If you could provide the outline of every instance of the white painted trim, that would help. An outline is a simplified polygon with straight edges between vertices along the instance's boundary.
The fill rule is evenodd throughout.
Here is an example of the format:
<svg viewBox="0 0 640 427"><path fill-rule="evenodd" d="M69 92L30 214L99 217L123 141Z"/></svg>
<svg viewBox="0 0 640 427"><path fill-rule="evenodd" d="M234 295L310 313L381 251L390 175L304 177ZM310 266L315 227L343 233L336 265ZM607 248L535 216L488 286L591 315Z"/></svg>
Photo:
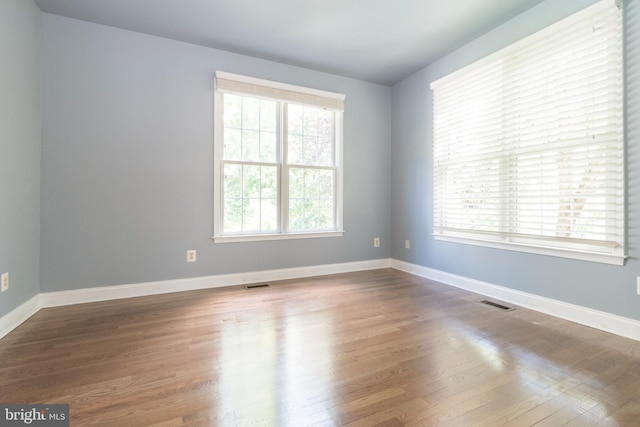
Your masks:
<svg viewBox="0 0 640 427"><path fill-rule="evenodd" d="M365 261L293 268L191 278L111 286L64 291L40 293L25 303L0 318L0 339L17 327L42 308L70 305L160 294L264 282L326 275L378 269L391 267L391 258Z"/></svg>
<svg viewBox="0 0 640 427"><path fill-rule="evenodd" d="M389 268L391 264L391 259L381 259L366 261L315 266L232 274L190 278L103 287L44 293L40 294L42 302L42 307L52 307L84 303L152 295L193 290L208 289L213 288L271 281L308 277L384 268Z"/></svg>
<svg viewBox="0 0 640 427"><path fill-rule="evenodd" d="M530 239L526 242L509 241L501 240L503 241L483 239L478 236L465 236L441 235L433 234L435 240L478 246L508 250L520 252L573 259L622 266L628 257L622 253L624 248L620 247L606 248L610 249L611 253L599 253L583 251L577 249L547 246L545 246L534 243L534 239ZM621 254L614 254L619 251Z"/></svg>
<svg viewBox="0 0 640 427"><path fill-rule="evenodd" d="M42 308L53 307L85 303L177 292L264 282L327 275L392 267L390 259L373 260L335 264L253 272L211 276L132 284L80 289L76 290L41 293L31 299L4 316L0 317L0 339L17 327Z"/></svg>
<svg viewBox="0 0 640 427"><path fill-rule="evenodd" d="M215 71L214 75L217 78L250 84L260 86L282 90L323 97L341 100L343 101L347 98L344 94L317 89L279 82L262 79L249 76L242 75L221 71Z"/></svg>
<svg viewBox="0 0 640 427"><path fill-rule="evenodd" d="M212 238L215 243L234 243L259 241L282 240L298 239L319 238L326 238L341 237L345 234L343 230L337 231L302 232L290 233L258 234L246 234L248 235L239 234L224 236L226 235L214 236Z"/></svg>
<svg viewBox="0 0 640 427"><path fill-rule="evenodd" d="M42 307L40 297L39 293L4 316L0 317L0 339L5 336L29 318L39 311Z"/></svg>
<svg viewBox="0 0 640 427"><path fill-rule="evenodd" d="M273 281L387 268L393 268L473 292L492 297L527 308L629 338L640 341L640 321L507 288L473 279L393 259L374 260L346 263L232 274L161 281L44 293L35 296L0 319L0 339L43 308L177 292Z"/></svg>
<svg viewBox="0 0 640 427"><path fill-rule="evenodd" d="M491 297L557 317L618 335L640 341L640 321L544 297L453 274L393 259L390 267L449 285Z"/></svg>
<svg viewBox="0 0 640 427"><path fill-rule="evenodd" d="M327 275L384 268L391 268L391 258L365 261L284 269L201 277L142 283L112 286L55 292L40 293L4 316L0 317L0 339L5 336L33 315L43 308L144 296L201 289L205 289L261 282Z"/></svg>

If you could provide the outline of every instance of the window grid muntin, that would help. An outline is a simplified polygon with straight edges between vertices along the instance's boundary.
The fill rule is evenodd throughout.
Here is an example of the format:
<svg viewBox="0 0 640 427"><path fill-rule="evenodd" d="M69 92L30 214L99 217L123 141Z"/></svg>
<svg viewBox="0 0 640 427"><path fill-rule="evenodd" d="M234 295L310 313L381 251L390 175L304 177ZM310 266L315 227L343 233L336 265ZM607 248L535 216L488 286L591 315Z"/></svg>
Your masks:
<svg viewBox="0 0 640 427"><path fill-rule="evenodd" d="M317 166L306 164L288 164L288 130L287 109L288 105L299 105L294 103L281 101L274 101L277 106L277 143L276 154L278 162L274 163L255 161L229 160L224 158L225 149L224 145L225 131L234 127L225 125L225 93L220 93L221 102L219 107L222 111L222 137L223 141L221 166L220 170L221 178L221 211L220 224L221 236L240 236L246 234L253 235L278 233L283 234L305 232L326 232L339 231L338 216L337 212L339 200L338 187L338 146L341 142L339 138L337 125L339 118L335 111L330 111L331 119L331 128L330 132L331 142L330 156L331 166L325 165ZM225 206L227 199L225 185L225 166L234 164L244 166L254 166L277 167L278 183L277 188L278 198L278 230L225 230L225 219L226 213ZM331 219L332 223L330 227L297 229L291 229L290 224L290 195L284 195L284 191L289 189L289 172L291 168L298 168L314 170L327 170L332 171L332 188ZM260 99L245 95L236 95L231 96L253 99ZM326 109L314 107L317 111ZM303 106L307 110L313 107ZM282 172L284 167L286 173Z"/></svg>

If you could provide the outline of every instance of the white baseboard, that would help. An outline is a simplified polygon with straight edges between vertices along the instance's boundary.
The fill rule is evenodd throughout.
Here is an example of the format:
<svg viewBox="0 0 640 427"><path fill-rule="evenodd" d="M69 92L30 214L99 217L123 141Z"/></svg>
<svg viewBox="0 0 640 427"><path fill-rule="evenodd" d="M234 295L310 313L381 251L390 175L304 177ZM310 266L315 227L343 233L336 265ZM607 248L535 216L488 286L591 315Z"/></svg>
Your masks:
<svg viewBox="0 0 640 427"><path fill-rule="evenodd" d="M40 297L40 295L36 295L4 316L0 317L0 339L2 338L29 318L39 311L42 307Z"/></svg>
<svg viewBox="0 0 640 427"><path fill-rule="evenodd" d="M393 268L463 289L491 297L581 324L640 341L640 321L635 320L523 292L429 268L392 259L376 260L253 272L171 280L65 291L42 293L35 296L0 319L0 339L6 335L42 308L160 294L280 280L292 279L386 268Z"/></svg>
<svg viewBox="0 0 640 427"><path fill-rule="evenodd" d="M176 292L205 289L271 281L291 279L384 268L390 268L391 259L376 260L326 265L313 266L221 275L121 285L65 291L42 293L40 295L43 307L50 307L144 296Z"/></svg>
<svg viewBox="0 0 640 427"><path fill-rule="evenodd" d="M171 280L81 289L65 291L40 293L27 302L23 304L4 316L0 317L0 339L6 335L42 308L61 306L160 294L264 282L326 275L385 268L391 268L391 259L380 259L376 260L272 270Z"/></svg>
<svg viewBox="0 0 640 427"><path fill-rule="evenodd" d="M453 274L393 259L390 267L449 285L505 301L513 304L601 330L625 337L640 341L640 321L544 297Z"/></svg>

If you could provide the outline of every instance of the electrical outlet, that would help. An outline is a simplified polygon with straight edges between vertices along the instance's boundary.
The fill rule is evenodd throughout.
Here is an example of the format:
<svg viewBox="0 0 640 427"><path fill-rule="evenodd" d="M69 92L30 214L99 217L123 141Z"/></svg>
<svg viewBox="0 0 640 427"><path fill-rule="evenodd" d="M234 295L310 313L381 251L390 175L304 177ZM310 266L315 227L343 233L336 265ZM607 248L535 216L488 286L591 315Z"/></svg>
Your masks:
<svg viewBox="0 0 640 427"><path fill-rule="evenodd" d="M1 292L7 291L9 288L9 274L8 272L1 274L1 280L0 278L1 286Z"/></svg>
<svg viewBox="0 0 640 427"><path fill-rule="evenodd" d="M197 257L196 256L196 250L187 250L187 262L196 262Z"/></svg>
<svg viewBox="0 0 640 427"><path fill-rule="evenodd" d="M405 249L410 249L410 240L405 240Z"/></svg>
<svg viewBox="0 0 640 427"><path fill-rule="evenodd" d="M379 246L380 248L380 238L374 238L374 247L378 248Z"/></svg>

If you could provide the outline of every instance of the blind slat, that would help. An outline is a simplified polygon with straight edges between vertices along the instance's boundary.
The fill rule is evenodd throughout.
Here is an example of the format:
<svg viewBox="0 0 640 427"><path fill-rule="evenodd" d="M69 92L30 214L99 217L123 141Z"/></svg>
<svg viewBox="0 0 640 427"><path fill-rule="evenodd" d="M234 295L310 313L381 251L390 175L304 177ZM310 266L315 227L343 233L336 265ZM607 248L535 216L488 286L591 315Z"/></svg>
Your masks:
<svg viewBox="0 0 640 427"><path fill-rule="evenodd" d="M601 1L577 14L484 59L433 82L434 234L523 242L600 253L605 249L611 255L624 256L624 165L621 13L611 1Z"/></svg>

